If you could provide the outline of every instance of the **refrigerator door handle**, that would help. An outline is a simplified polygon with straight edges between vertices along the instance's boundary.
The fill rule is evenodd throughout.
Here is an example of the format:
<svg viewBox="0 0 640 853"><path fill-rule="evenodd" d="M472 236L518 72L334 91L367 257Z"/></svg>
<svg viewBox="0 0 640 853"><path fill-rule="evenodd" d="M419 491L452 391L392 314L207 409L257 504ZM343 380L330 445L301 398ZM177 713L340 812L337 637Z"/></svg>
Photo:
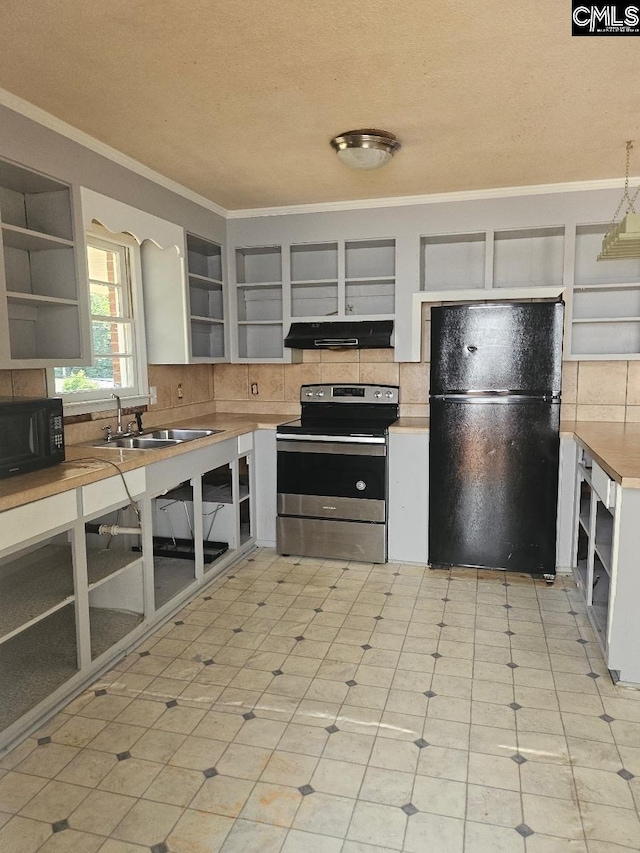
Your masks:
<svg viewBox="0 0 640 853"><path fill-rule="evenodd" d="M518 403L524 401L535 401L544 402L552 404L559 404L561 400L560 395L526 394L522 394L502 392L470 392L468 393L458 393L435 395L430 395L430 400L436 401L453 402L491 402Z"/></svg>

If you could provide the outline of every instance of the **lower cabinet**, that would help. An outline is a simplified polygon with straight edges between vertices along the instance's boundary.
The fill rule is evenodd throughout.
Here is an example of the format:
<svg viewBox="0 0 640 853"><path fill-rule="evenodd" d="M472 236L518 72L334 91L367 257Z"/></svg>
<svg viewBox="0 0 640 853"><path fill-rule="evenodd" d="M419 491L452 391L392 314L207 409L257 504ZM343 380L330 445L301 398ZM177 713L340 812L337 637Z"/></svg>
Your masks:
<svg viewBox="0 0 640 853"><path fill-rule="evenodd" d="M415 434L392 433L389 437L388 482L388 558L389 562L426 563L428 558L428 493L429 471L429 437L427 433Z"/></svg>
<svg viewBox="0 0 640 853"><path fill-rule="evenodd" d="M616 680L623 684L640 685L640 623L637 618L637 603L640 598L640 574L637 570L637 556L640 545L640 489L621 488L592 458L588 450L578 442L573 563L576 580L584 596L588 614L602 650L606 664Z"/></svg>
<svg viewBox="0 0 640 853"><path fill-rule="evenodd" d="M254 545L253 436L234 438L40 501L0 513L0 543L0 752L12 746L126 651L193 594ZM123 479L134 501L130 503Z"/></svg>

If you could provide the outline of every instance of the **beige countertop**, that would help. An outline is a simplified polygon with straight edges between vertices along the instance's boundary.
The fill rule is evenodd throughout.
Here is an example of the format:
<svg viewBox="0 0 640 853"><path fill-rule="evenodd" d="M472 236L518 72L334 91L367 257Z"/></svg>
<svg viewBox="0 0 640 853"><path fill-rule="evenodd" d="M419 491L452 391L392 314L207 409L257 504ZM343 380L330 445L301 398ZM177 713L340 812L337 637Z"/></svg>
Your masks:
<svg viewBox="0 0 640 853"><path fill-rule="evenodd" d="M225 431L214 435L155 450L140 450L98 447L87 444L70 445L66 447L66 462L54 466L0 481L0 512L5 510L101 480L116 473L114 465L124 472L245 434L260 428L274 428L288 416L279 415L214 413L186 420L175 421L168 425L174 427L220 429Z"/></svg>
<svg viewBox="0 0 640 853"><path fill-rule="evenodd" d="M576 439L589 451L591 455L610 476L625 488L640 488L640 423L582 422L571 423L562 426L571 427L571 431Z"/></svg>
<svg viewBox="0 0 640 853"><path fill-rule="evenodd" d="M225 431L211 436L156 450L129 450L97 447L86 444L67 446L66 461L56 466L0 481L0 512L5 510L101 480L115 473L114 463L122 471L130 470L260 429L274 429L280 423L295 418L287 415L214 413L190 419L172 422L169 426L180 427L219 429ZM623 424L607 422L562 422L561 429L562 436L575 436L588 450L609 475L624 487L640 489L640 423ZM429 431L429 418L400 417L391 428L393 433L421 434Z"/></svg>

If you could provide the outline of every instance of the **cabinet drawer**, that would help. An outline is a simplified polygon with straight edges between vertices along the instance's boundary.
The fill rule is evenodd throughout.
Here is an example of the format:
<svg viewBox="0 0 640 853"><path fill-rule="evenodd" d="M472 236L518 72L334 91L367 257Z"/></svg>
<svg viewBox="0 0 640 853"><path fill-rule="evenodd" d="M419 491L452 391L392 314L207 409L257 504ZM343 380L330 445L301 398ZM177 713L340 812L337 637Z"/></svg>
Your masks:
<svg viewBox="0 0 640 853"><path fill-rule="evenodd" d="M616 484L602 468L594 461L592 467L592 484L595 491L604 505L609 509L615 506Z"/></svg>
<svg viewBox="0 0 640 853"><path fill-rule="evenodd" d="M82 487L82 498L83 514L88 516L119 503L128 503L128 496L120 475L116 475L89 485ZM145 468L140 468L123 474L130 493L133 497L141 494L145 491Z"/></svg>
<svg viewBox="0 0 640 853"><path fill-rule="evenodd" d="M76 520L77 516L77 504L76 489L37 501L0 513L0 542L3 550Z"/></svg>

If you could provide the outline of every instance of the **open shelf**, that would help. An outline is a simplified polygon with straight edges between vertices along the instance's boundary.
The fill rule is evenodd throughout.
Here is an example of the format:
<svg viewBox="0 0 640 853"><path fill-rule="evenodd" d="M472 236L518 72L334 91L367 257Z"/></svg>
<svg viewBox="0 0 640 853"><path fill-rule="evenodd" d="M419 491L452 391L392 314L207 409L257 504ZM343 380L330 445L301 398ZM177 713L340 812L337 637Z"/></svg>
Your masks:
<svg viewBox="0 0 640 853"><path fill-rule="evenodd" d="M291 282L291 316L296 318L305 317L314 317L325 318L338 314L338 281L325 281Z"/></svg>
<svg viewBox="0 0 640 853"><path fill-rule="evenodd" d="M374 240L348 241L345 245L345 279L369 277L374 278L395 278L395 240L390 239Z"/></svg>
<svg viewBox="0 0 640 853"><path fill-rule="evenodd" d="M112 575L101 584L91 588L89 594L89 616L92 660L98 657L138 627L144 621L144 597L143 564L141 559Z"/></svg>
<svg viewBox="0 0 640 853"><path fill-rule="evenodd" d="M0 643L8 642L11 636L44 618L49 614L65 605L74 595L72 552L70 544L57 544L47 543L35 550L21 554L0 566Z"/></svg>
<svg viewBox="0 0 640 853"><path fill-rule="evenodd" d="M283 303L282 298L282 286L262 286L258 288L240 288L237 293L238 305L238 320L250 322L262 321L277 322L282 320Z"/></svg>
<svg viewBox="0 0 640 853"><path fill-rule="evenodd" d="M74 603L70 603L0 645L0 731L4 729L49 696L77 673L77 647Z"/></svg>
<svg viewBox="0 0 640 853"><path fill-rule="evenodd" d="M223 279L222 260L222 250L220 245L188 233L186 237L187 251L187 264L189 291L189 324L191 344L190 359L207 361L224 358L225 352Z"/></svg>
<svg viewBox="0 0 640 853"><path fill-rule="evenodd" d="M159 609L194 582L194 561L186 559L154 556L154 582L155 610Z"/></svg>
<svg viewBox="0 0 640 853"><path fill-rule="evenodd" d="M102 584L110 578L126 570L142 560L139 552L106 549L102 550L88 550L87 555L89 588L91 589Z"/></svg>
<svg viewBox="0 0 640 853"><path fill-rule="evenodd" d="M327 243L321 243L297 245L291 246L290 256L291 262L291 280L296 283L323 280L336 280L338 275L338 245L335 241Z"/></svg>
<svg viewBox="0 0 640 853"><path fill-rule="evenodd" d="M597 257L602 248L602 241L605 234L612 229L611 223L579 226L576 231L575 266L574 281L576 286L606 284L611 282L620 283L626 282L635 283L640 282L640 259L634 259L607 261L598 261Z"/></svg>
<svg viewBox="0 0 640 853"><path fill-rule="evenodd" d="M73 240L69 187L58 181L23 168L17 165L3 161L0 165L0 217L5 225L14 226L22 229L68 240Z"/></svg>
<svg viewBox="0 0 640 853"><path fill-rule="evenodd" d="M236 250L236 280L239 285L267 282L282 283L282 252L280 246L268 246L266 247L256 247L240 248Z"/></svg>
<svg viewBox="0 0 640 853"><path fill-rule="evenodd" d="M157 610L195 581L194 502L193 488L190 481L184 481L152 501L154 585L155 607Z"/></svg>
<svg viewBox="0 0 640 853"><path fill-rule="evenodd" d="M3 223L2 228L2 236L4 246L27 252L32 252L49 251L59 249L72 248L74 244L70 240L40 232L33 231L29 229L17 226L10 225Z"/></svg>
<svg viewBox="0 0 640 853"><path fill-rule="evenodd" d="M617 320L605 323L595 320L585 321L572 324L571 342L571 353L575 356L615 356L634 355L640 353L640 321L632 320Z"/></svg>
<svg viewBox="0 0 640 853"><path fill-rule="evenodd" d="M191 317L191 350L193 358L223 358L225 353L224 336L224 326L222 321L198 317Z"/></svg>
<svg viewBox="0 0 640 853"><path fill-rule="evenodd" d="M594 544L595 550L605 570L610 576L612 565L613 516L599 500L598 500Z"/></svg>
<svg viewBox="0 0 640 853"><path fill-rule="evenodd" d="M564 228L539 228L495 231L494 236L494 245L493 288L561 285L563 281L564 247Z"/></svg>
<svg viewBox="0 0 640 853"><path fill-rule="evenodd" d="M251 538L250 500L246 500L240 503L240 544L243 545Z"/></svg>
<svg viewBox="0 0 640 853"><path fill-rule="evenodd" d="M91 638L91 655L94 660L133 631L142 623L144 618L142 614L121 610L104 608L90 607L89 611Z"/></svg>
<svg viewBox="0 0 640 853"><path fill-rule="evenodd" d="M79 316L79 307L74 304L42 303L27 305L9 298L8 303L10 349L12 360L50 359L56 356L61 362L81 358L81 346Z"/></svg>
<svg viewBox="0 0 640 853"><path fill-rule="evenodd" d="M283 322L268 321L263 323L251 323L239 324L238 333L238 353L240 358L253 359L275 359L282 358L284 349L283 344Z"/></svg>
<svg viewBox="0 0 640 853"><path fill-rule="evenodd" d="M604 567L596 555L594 562L593 579L591 594L591 606L589 609L596 632L603 648L607 648L607 633L610 589L610 579Z"/></svg>
<svg viewBox="0 0 640 853"><path fill-rule="evenodd" d="M186 237L187 251L187 267L190 275L198 276L204 279L222 282L222 251L221 246L209 240L204 239L188 233Z"/></svg>
<svg viewBox="0 0 640 853"><path fill-rule="evenodd" d="M10 304L38 307L41 305L45 306L50 305L78 305L78 301L76 300L55 297L36 294L24 293L13 291L7 291L7 299Z"/></svg>
<svg viewBox="0 0 640 853"><path fill-rule="evenodd" d="M485 288L485 269L486 233L476 233L430 236L421 238L421 290L448 290Z"/></svg>
<svg viewBox="0 0 640 853"><path fill-rule="evenodd" d="M368 279L346 280L345 285L345 314L350 315L393 315L395 311L395 279L385 278L383 279Z"/></svg>
<svg viewBox="0 0 640 853"><path fill-rule="evenodd" d="M579 560L576 568L577 580L582 590L585 591L587 587L587 562L586 558Z"/></svg>
<svg viewBox="0 0 640 853"><path fill-rule="evenodd" d="M633 259L598 262L597 257L601 249L603 236L612 228L610 223L578 226L576 230L574 279L572 306L571 356L598 359L619 359L640 354L640 259Z"/></svg>
<svg viewBox="0 0 640 853"><path fill-rule="evenodd" d="M211 286L207 285L203 286L201 280L196 281L190 277L190 310L192 317L194 316L222 321L224 316L222 285Z"/></svg>

